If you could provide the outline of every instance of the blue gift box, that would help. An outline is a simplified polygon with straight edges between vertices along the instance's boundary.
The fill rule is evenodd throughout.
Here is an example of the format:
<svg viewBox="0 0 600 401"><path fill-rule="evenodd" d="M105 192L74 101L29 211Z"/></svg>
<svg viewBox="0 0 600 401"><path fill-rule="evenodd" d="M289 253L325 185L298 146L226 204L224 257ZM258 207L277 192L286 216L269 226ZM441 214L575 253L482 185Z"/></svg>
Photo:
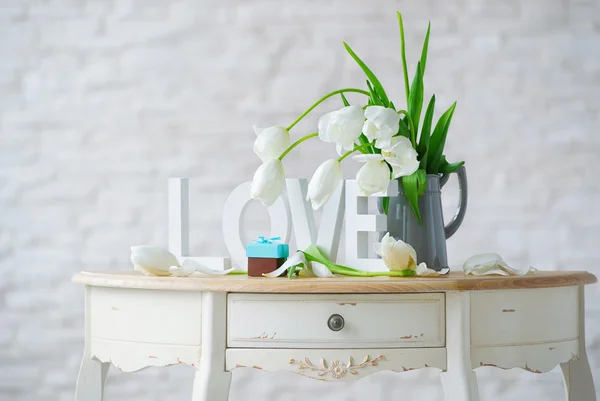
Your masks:
<svg viewBox="0 0 600 401"><path fill-rule="evenodd" d="M289 245L287 244L277 242L281 237L267 238L260 236L259 239L251 243L246 246L246 257L263 258L287 258L289 255Z"/></svg>

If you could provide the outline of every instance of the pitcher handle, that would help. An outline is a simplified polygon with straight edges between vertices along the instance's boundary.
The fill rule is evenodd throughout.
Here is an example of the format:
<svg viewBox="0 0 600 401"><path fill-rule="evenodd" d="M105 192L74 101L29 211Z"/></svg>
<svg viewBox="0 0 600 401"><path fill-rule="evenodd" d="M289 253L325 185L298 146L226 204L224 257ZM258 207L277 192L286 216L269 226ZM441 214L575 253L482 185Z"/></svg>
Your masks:
<svg viewBox="0 0 600 401"><path fill-rule="evenodd" d="M459 200L456 212L455 213L451 220L445 228L445 233L446 239L450 238L459 228L464 218L466 212L468 195L468 188L467 183L466 170L464 166L461 166L456 172L458 176L459 190ZM446 183L448 175L442 178L447 178L442 182Z"/></svg>

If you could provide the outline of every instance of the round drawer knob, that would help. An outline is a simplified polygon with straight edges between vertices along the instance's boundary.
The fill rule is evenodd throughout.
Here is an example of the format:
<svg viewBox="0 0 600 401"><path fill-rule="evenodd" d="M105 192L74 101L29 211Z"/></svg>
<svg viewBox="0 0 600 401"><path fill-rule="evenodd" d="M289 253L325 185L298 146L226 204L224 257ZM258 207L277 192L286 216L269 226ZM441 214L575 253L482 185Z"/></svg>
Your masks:
<svg viewBox="0 0 600 401"><path fill-rule="evenodd" d="M328 320L328 327L333 331L339 331L343 329L345 323L344 319L341 315L337 314L332 314Z"/></svg>

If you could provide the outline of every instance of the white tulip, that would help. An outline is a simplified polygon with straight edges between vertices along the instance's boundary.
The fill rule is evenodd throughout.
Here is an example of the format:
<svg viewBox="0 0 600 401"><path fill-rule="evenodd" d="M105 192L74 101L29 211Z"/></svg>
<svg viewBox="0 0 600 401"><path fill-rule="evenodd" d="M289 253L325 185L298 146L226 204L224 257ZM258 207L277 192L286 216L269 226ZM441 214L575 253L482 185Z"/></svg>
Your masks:
<svg viewBox="0 0 600 401"><path fill-rule="evenodd" d="M391 138L398 133L400 117L398 113L393 109L380 106L368 106L365 111L365 116L366 120L363 126L362 131L369 140L371 142L376 140L375 146L381 149L391 147Z"/></svg>
<svg viewBox="0 0 600 401"><path fill-rule="evenodd" d="M262 164L256 171L254 175L251 187L251 195L253 199L260 201L263 205L268 206L272 205L279 196L283 190L285 185L285 175L282 162L278 159L273 159Z"/></svg>
<svg viewBox="0 0 600 401"><path fill-rule="evenodd" d="M401 240L396 240L387 233L380 242L374 243L374 249L377 255L381 256L386 266L392 271L415 270L417 257L416 252L412 246Z"/></svg>
<svg viewBox="0 0 600 401"><path fill-rule="evenodd" d="M335 143L338 154L342 154L346 151L352 150L361 133L364 121L364 112L361 106L356 105L352 105L326 114L319 119L318 126L318 131L319 137L322 141L330 143Z"/></svg>
<svg viewBox="0 0 600 401"><path fill-rule="evenodd" d="M277 159L290 145L290 134L285 128L276 126L262 129L256 127L253 127L257 137L254 143L254 152L261 160L264 163L273 159Z"/></svg>
<svg viewBox="0 0 600 401"><path fill-rule="evenodd" d="M278 268L274 271L269 273L263 273L263 276L272 278L281 276L285 272L290 268L296 266L306 266L306 261L304 253L300 252L296 252L295 254L291 256Z"/></svg>
<svg viewBox="0 0 600 401"><path fill-rule="evenodd" d="M390 172L389 168L385 163L382 154L360 154L352 158L360 162L365 162L365 164L357 173L356 178L358 187L362 195L367 196L385 191L386 191L389 185L390 177Z"/></svg>
<svg viewBox="0 0 600 401"><path fill-rule="evenodd" d="M149 245L144 245L140 246L131 246L131 261L133 264L135 269L140 271L147 275L167 276L170 275L169 268L172 266L179 266L179 262L173 254L162 248Z"/></svg>
<svg viewBox="0 0 600 401"><path fill-rule="evenodd" d="M309 183L306 200L310 200L312 205L313 210L317 210L328 201L331 196L336 189L342 179L342 169L340 163L337 159L331 159L322 163L317 169L313 175Z"/></svg>
<svg viewBox="0 0 600 401"><path fill-rule="evenodd" d="M384 160L388 162L392 168L393 176L395 178L412 175L419 167L419 162L417 159L418 154L412 145L409 139L405 137L399 136L392 138L390 148L386 148L382 149L382 155L384 156Z"/></svg>
<svg viewBox="0 0 600 401"><path fill-rule="evenodd" d="M450 269L448 268L441 269L441 271L437 271L432 269L429 269L426 264L422 261L417 267L415 272L416 276L431 277L436 276L443 275L448 273Z"/></svg>
<svg viewBox="0 0 600 401"><path fill-rule="evenodd" d="M328 267L321 263L313 261L312 263L311 261L311 269L315 276L323 278L334 277L334 274L330 271Z"/></svg>

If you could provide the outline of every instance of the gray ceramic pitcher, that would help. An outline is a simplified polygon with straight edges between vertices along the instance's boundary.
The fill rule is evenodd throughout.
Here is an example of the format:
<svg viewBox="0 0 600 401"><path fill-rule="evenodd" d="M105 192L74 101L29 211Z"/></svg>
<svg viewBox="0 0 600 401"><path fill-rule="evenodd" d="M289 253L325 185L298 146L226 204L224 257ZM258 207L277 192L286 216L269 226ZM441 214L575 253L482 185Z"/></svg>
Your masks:
<svg viewBox="0 0 600 401"><path fill-rule="evenodd" d="M446 245L446 239L451 237L457 230L462 222L465 215L467 204L467 181L465 169L463 165L456 172L458 176L460 196L457 210L449 224L445 226L442 209L441 198L441 189L448 180L449 175L427 175L427 183L426 192L419 199L419 207L423 224L420 225L399 182L399 196L390 198L387 219L388 231L392 237L403 240L413 246L417 253L418 263L425 262L430 269L439 270L448 267ZM382 214L381 200L378 204Z"/></svg>

